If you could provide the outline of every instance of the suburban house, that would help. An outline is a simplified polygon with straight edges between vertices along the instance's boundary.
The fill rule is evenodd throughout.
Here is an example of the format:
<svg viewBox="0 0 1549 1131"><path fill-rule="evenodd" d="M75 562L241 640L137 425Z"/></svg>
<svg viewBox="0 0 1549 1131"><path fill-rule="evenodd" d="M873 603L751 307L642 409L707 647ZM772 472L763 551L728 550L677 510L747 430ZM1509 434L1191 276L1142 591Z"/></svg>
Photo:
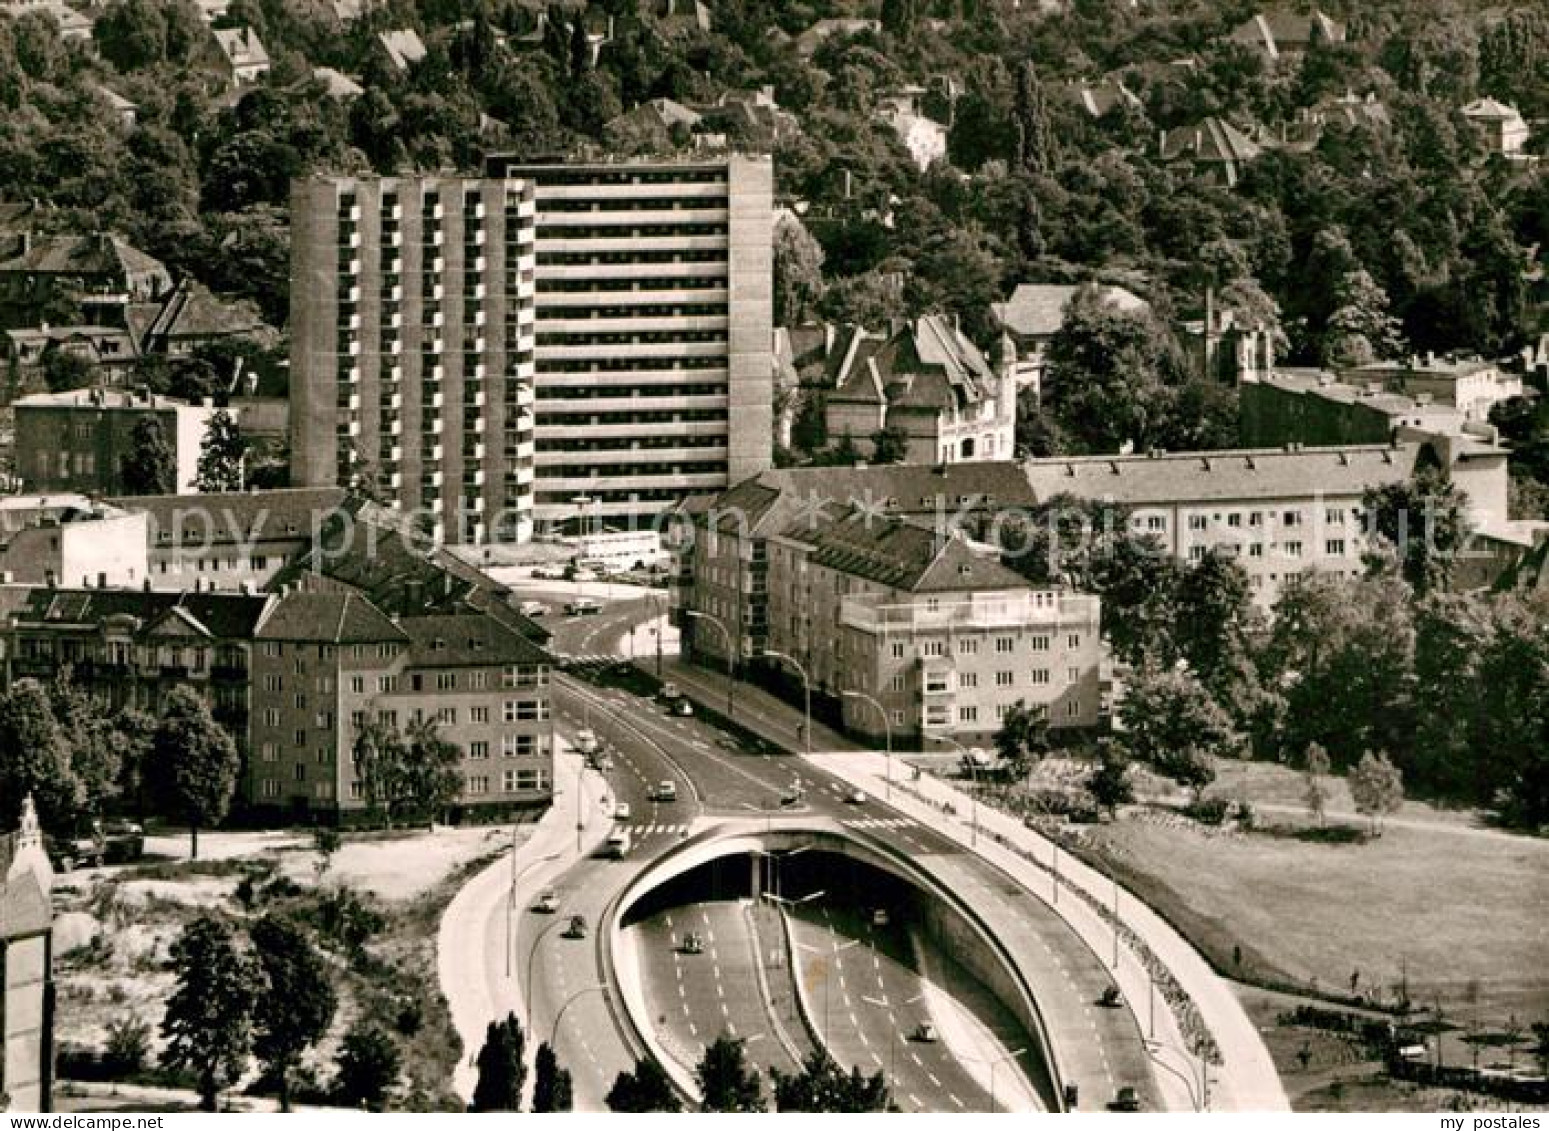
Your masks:
<svg viewBox="0 0 1549 1131"><path fill-rule="evenodd" d="M416 31L412 29L398 29L379 33L376 38L379 45L389 64L398 72L407 72L410 67L424 60L427 54L427 49Z"/></svg>
<svg viewBox="0 0 1549 1131"><path fill-rule="evenodd" d="M1510 158L1521 156L1529 139L1530 131L1520 112L1515 108L1487 96L1467 104L1459 111L1481 134L1490 152Z"/></svg>
<svg viewBox="0 0 1549 1131"><path fill-rule="evenodd" d="M212 33L219 51L215 66L227 85L234 88L251 85L270 69L270 59L266 49L255 31L248 27L213 29Z"/></svg>
<svg viewBox="0 0 1549 1131"><path fill-rule="evenodd" d="M24 382L40 371L49 355L57 351L82 358L96 367L98 379L108 384L119 384L130 374L140 351L132 332L118 326L52 326L45 324L35 327L4 330L4 358L15 365Z"/></svg>
<svg viewBox="0 0 1549 1131"><path fill-rule="evenodd" d="M1165 162L1191 162L1200 176L1227 187L1233 187L1239 182L1246 168L1262 151L1262 146L1223 118L1209 117L1192 127L1161 131L1158 146L1159 159Z"/></svg>
<svg viewBox="0 0 1549 1131"><path fill-rule="evenodd" d="M862 18L824 18L817 21L794 38L794 45L797 52L802 58L810 58L828 40L835 37L846 37L869 33L874 34L881 32L881 20Z"/></svg>
<svg viewBox="0 0 1549 1131"><path fill-rule="evenodd" d="M1075 82L1062 85L1059 89L1069 101L1093 119L1102 119L1119 107L1138 111L1143 109L1143 104L1139 97L1129 90L1121 79L1107 78L1094 82Z"/></svg>
<svg viewBox="0 0 1549 1131"><path fill-rule="evenodd" d="M1343 25L1320 11L1304 12L1278 10L1257 14L1238 27L1230 34L1229 39L1259 53L1271 64L1303 54L1313 42L1342 43L1347 35Z"/></svg>
<svg viewBox="0 0 1549 1131"><path fill-rule="evenodd" d="M67 235L42 235L23 231L11 239L11 256L0 263L0 326L29 327L60 321L57 306L78 306L88 322L103 325L124 325L128 304L161 301L172 289L172 279L165 265L111 234Z"/></svg>
<svg viewBox="0 0 1549 1131"><path fill-rule="evenodd" d="M1030 388L1041 395L1048 346L1063 325L1067 306L1080 289L1080 285L1023 283L1018 285L1006 301L990 305L992 315L1014 350L1011 367L1018 388ZM1097 284L1102 298L1122 311L1140 313L1150 311L1149 303L1121 286Z"/></svg>
<svg viewBox="0 0 1549 1131"><path fill-rule="evenodd" d="M881 334L850 326L835 342L834 384L826 397L826 427L831 439L848 434L862 453L873 453L872 435L885 429L901 429L907 444L903 462L936 463L1007 458L1014 447L1015 387L1008 373L997 373L976 347L943 315L926 315Z"/></svg>

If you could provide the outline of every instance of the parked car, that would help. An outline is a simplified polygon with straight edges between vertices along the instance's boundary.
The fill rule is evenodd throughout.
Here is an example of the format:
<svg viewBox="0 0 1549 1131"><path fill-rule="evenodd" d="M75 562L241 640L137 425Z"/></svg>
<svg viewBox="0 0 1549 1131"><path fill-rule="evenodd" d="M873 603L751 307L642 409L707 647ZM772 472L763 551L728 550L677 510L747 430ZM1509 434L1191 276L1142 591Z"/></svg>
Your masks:
<svg viewBox="0 0 1549 1131"><path fill-rule="evenodd" d="M559 910L559 896L557 891L553 889L547 889L540 896L534 906L535 911L545 914L553 914Z"/></svg>
<svg viewBox="0 0 1549 1131"><path fill-rule="evenodd" d="M1099 1005L1106 1008L1118 1008L1122 1003L1122 995L1117 986L1110 985L1103 990L1098 1000Z"/></svg>
<svg viewBox="0 0 1549 1131"><path fill-rule="evenodd" d="M683 693L676 683L671 681L667 681L662 684L659 692L659 697L664 701L670 703L675 701L681 698Z"/></svg>
<svg viewBox="0 0 1549 1131"><path fill-rule="evenodd" d="M588 930L588 924L584 915L572 915L565 931L566 937L578 939L585 938Z"/></svg>
<svg viewBox="0 0 1549 1131"><path fill-rule="evenodd" d="M565 613L570 616L582 616L599 614L602 606L599 601L588 597L576 597L565 604Z"/></svg>
<svg viewBox="0 0 1549 1131"><path fill-rule="evenodd" d="M703 942L701 936L696 932L689 932L684 935L681 947L682 953L693 955L703 953Z"/></svg>
<svg viewBox="0 0 1549 1131"><path fill-rule="evenodd" d="M532 600L527 600L522 602L519 608L520 613L529 618L545 616L550 611L548 605L542 601Z"/></svg>
<svg viewBox="0 0 1549 1131"><path fill-rule="evenodd" d="M552 567L538 566L531 569L531 578L538 580L560 580L564 578L565 572L562 567Z"/></svg>
<svg viewBox="0 0 1549 1131"><path fill-rule="evenodd" d="M687 698L680 698L673 703L669 709L671 714L680 717L692 717L694 713L692 704Z"/></svg>
<svg viewBox="0 0 1549 1131"><path fill-rule="evenodd" d="M576 732L574 742L576 749L584 755L591 755L597 752L599 745L595 732L588 728L584 728Z"/></svg>
<svg viewBox="0 0 1549 1131"><path fill-rule="evenodd" d="M631 816L631 808L629 804L624 802L620 802L615 805L614 812L614 819L617 821L626 822L630 820Z"/></svg>
<svg viewBox="0 0 1549 1131"><path fill-rule="evenodd" d="M60 836L44 835L44 847L54 869L60 872L70 872L79 866L98 867L106 860L106 839L99 824L91 823L78 836Z"/></svg>
<svg viewBox="0 0 1549 1131"><path fill-rule="evenodd" d="M677 800L677 791L675 782L671 780L660 781L653 793L653 799L658 802L673 802Z"/></svg>
<svg viewBox="0 0 1549 1131"><path fill-rule="evenodd" d="M915 1027L910 1039L922 1043L935 1043L938 1039L938 1033L932 1021L922 1020Z"/></svg>
<svg viewBox="0 0 1549 1131"><path fill-rule="evenodd" d="M125 820L108 820L101 825L104 861L108 863L125 863L137 861L144 855L145 836L143 827L137 823Z"/></svg>
<svg viewBox="0 0 1549 1131"><path fill-rule="evenodd" d="M845 796L845 803L853 805L860 805L864 804L866 797L864 791L857 787L849 790Z"/></svg>

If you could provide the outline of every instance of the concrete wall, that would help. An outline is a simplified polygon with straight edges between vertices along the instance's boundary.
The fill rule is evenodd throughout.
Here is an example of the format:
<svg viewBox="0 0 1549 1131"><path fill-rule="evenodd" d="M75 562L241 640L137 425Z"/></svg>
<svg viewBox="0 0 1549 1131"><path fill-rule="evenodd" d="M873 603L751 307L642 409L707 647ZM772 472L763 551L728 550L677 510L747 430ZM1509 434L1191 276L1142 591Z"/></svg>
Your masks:
<svg viewBox="0 0 1549 1131"><path fill-rule="evenodd" d="M773 172L771 159L733 156L729 164L728 274L729 278L728 325L728 483L734 484L772 466L773 412L772 304Z"/></svg>

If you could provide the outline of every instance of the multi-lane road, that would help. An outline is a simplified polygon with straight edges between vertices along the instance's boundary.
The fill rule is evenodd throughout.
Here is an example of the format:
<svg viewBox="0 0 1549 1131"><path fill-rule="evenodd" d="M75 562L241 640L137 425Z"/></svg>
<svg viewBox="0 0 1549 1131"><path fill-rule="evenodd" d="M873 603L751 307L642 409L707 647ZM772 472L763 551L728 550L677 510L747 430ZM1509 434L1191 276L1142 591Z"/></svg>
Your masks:
<svg viewBox="0 0 1549 1131"><path fill-rule="evenodd" d="M777 813L794 784L803 786L803 810L891 843L967 882L970 876L1006 901L1006 878L940 833L870 798L857 806L846 783L769 745L747 750L701 719L671 716L651 700L603 679L599 687L576 675L597 673L629 627L660 610L659 600L625 599L590 617L549 619L555 654L581 658L581 672L558 679L556 701L562 729L595 731L609 755L605 784L591 771L590 795L559 796L556 808L574 804L591 844L598 841L617 804L628 805L633 843L624 861L586 855L552 882L560 899L556 914L518 909L509 956L505 955L503 912L493 902L484 927L493 981L502 955L521 992L533 1042L550 1041L573 1075L578 1109L602 1109L608 1088L640 1051L610 983L621 976L639 979L658 1048L690 1067L703 1047L722 1033L741 1039L754 1066L792 1071L816 1035L842 1065L885 1072L900 1108L927 1111L1031 1109L1039 1102L1026 1074L1042 1070L1016 1051L1020 1027L986 995L948 996L946 971L923 973L918 941L831 900L793 908L788 941L765 920L761 937L754 907L733 899L665 909L627 926L624 949L634 968L615 972L596 932L614 898L642 866L707 822ZM1081 1023L1081 1041L1096 1047L1105 1075L1092 1077L1107 1095L1090 1097L1082 1108L1100 1106L1121 1083L1152 1093L1134 1019L1127 1010L1090 1012L1091 989L1106 980L1101 962L1030 896L1015 914L1037 921L1032 929L1059 961L1045 976L1061 979L1040 1005L1055 1033ZM738 720L790 747L799 743L787 709L762 711L755 695L743 695ZM667 673L706 700L718 690L716 676L668 664ZM702 937L700 953L687 953L680 944L689 930ZM784 953L795 955L796 970L769 974ZM585 918L586 937L567 937L572 916ZM671 781L677 800L658 801L658 786ZM918 1040L921 1021L934 1021L934 1040ZM814 740L839 746L842 741L815 727Z"/></svg>

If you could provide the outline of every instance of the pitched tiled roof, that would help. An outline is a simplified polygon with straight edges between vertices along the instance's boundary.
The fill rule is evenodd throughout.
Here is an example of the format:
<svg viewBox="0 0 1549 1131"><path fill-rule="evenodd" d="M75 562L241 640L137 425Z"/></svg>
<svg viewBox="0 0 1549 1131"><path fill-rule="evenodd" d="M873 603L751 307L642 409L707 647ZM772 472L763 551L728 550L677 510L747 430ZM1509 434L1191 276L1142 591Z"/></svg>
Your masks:
<svg viewBox="0 0 1549 1131"><path fill-rule="evenodd" d="M906 592L936 592L1027 587L1027 581L992 558L978 555L960 539L940 536L933 528L923 524L879 516L859 510L812 529L803 518L792 523L787 536L812 547L812 562Z"/></svg>
<svg viewBox="0 0 1549 1131"><path fill-rule="evenodd" d="M416 31L412 29L402 29L379 33L378 39L394 65L401 70L407 70L409 66L423 60L427 54L427 49Z"/></svg>
<svg viewBox="0 0 1549 1131"><path fill-rule="evenodd" d="M977 348L944 317L929 314L885 337L866 333L855 334L840 364L829 402L887 403L895 407L936 409L965 408L995 396L995 375Z"/></svg>
<svg viewBox="0 0 1549 1131"><path fill-rule="evenodd" d="M131 246L116 235L95 234L86 236L70 235L36 235L31 238L29 247L20 254L0 265L0 272L13 273L127 277L131 275L158 274L166 276L168 271L161 262Z"/></svg>
<svg viewBox="0 0 1549 1131"><path fill-rule="evenodd" d="M331 97L343 99L358 97L364 94L364 88L354 79L333 68L320 66L313 68L313 77L323 83Z"/></svg>
<svg viewBox="0 0 1549 1131"><path fill-rule="evenodd" d="M1278 57L1283 51L1304 49L1316 36L1321 36L1327 43L1343 42L1346 30L1341 24L1321 12L1302 13L1285 10L1257 14L1232 32L1230 38L1234 41L1262 50L1272 58Z"/></svg>
<svg viewBox="0 0 1549 1131"><path fill-rule="evenodd" d="M86 626L95 626L111 616L130 616L147 626L177 610L185 620L217 639L250 639L270 602L269 596L224 592L179 592L118 589L85 589L28 587L20 601L14 602L13 613L20 622Z"/></svg>
<svg viewBox="0 0 1549 1131"><path fill-rule="evenodd" d="M516 664L545 664L551 661L549 654L519 631L489 616L471 610L461 614L406 617L399 620L399 627L410 637L410 666L424 668Z"/></svg>
<svg viewBox="0 0 1549 1131"><path fill-rule="evenodd" d="M247 26L221 29L214 29L213 33L223 54L233 67L249 67L269 64L269 54L255 31Z"/></svg>
<svg viewBox="0 0 1549 1131"><path fill-rule="evenodd" d="M1162 141L1161 157L1164 161L1185 157L1204 163L1246 163L1256 158L1261 152L1260 147L1243 133L1224 119L1211 116L1193 127L1168 131Z"/></svg>
<svg viewBox="0 0 1549 1131"><path fill-rule="evenodd" d="M1522 118L1520 112L1515 108L1492 98L1486 97L1474 101L1461 108L1460 113L1466 117L1482 121L1521 122Z"/></svg>
<svg viewBox="0 0 1549 1131"><path fill-rule="evenodd" d="M1067 306L1080 288L1076 285L1054 284L1019 284L1006 302L992 304L992 313L1003 328L1018 336L1039 337L1052 336L1062 327ZM1149 303L1122 287L1109 285L1098 285L1103 299L1125 311L1149 310Z"/></svg>
<svg viewBox="0 0 1549 1131"><path fill-rule="evenodd" d="M341 644L408 640L407 634L384 613L358 594L347 592L294 592L280 596L259 627L256 635L258 639L314 641Z"/></svg>
<svg viewBox="0 0 1549 1131"><path fill-rule="evenodd" d="M1031 461L1024 466L1027 480L1040 503L1065 493L1084 499L1109 500L1131 506L1163 505L1181 501L1206 502L1332 495L1359 495L1367 488L1405 480L1414 472L1422 448L1419 444L1306 448L1294 450L1265 449L1121 456L1058 457Z"/></svg>
<svg viewBox="0 0 1549 1131"><path fill-rule="evenodd" d="M184 338L204 338L249 333L265 328L255 306L245 302L228 302L218 298L206 288L190 281L184 281L170 294L146 332L149 338L163 341Z"/></svg>

